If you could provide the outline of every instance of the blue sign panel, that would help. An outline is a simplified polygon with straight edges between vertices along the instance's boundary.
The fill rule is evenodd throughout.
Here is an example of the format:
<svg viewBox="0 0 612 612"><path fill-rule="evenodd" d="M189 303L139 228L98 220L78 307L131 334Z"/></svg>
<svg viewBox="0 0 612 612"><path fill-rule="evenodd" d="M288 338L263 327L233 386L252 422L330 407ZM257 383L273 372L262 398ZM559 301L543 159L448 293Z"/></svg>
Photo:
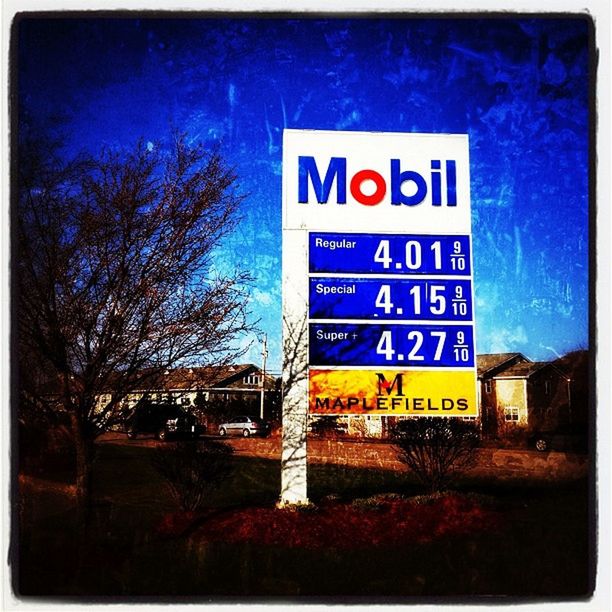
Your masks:
<svg viewBox="0 0 612 612"><path fill-rule="evenodd" d="M309 315L311 319L427 320L435 320L472 321L471 280L445 279L426 280L422 279L402 279L390 278L386 279L358 278L326 278L309 277Z"/></svg>
<svg viewBox="0 0 612 612"><path fill-rule="evenodd" d="M470 252L470 240L468 235L419 235L336 233L326 233L310 232L309 237L309 273L355 273L378 274L427 274L461 276L471 275Z"/></svg>
<svg viewBox="0 0 612 612"><path fill-rule="evenodd" d="M471 325L442 325L360 324L330 323L311 323L309 327L309 338L310 364L318 366L328 365L341 366L425 366L474 367L475 362L473 346L473 329Z"/></svg>

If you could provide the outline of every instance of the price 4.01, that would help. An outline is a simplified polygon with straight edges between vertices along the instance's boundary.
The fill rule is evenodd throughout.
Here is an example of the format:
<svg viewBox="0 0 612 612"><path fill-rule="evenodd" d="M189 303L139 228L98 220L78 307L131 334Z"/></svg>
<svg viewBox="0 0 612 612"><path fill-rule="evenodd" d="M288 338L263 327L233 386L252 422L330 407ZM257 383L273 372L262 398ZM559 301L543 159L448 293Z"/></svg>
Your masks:
<svg viewBox="0 0 612 612"><path fill-rule="evenodd" d="M438 239L432 241L414 237L405 241L402 247L397 239L393 241L387 238L380 240L374 253L373 260L376 264L381 264L383 270L406 272L441 272L446 271L458 273L465 273L468 269L468 261L465 246L462 240L457 239L448 244L449 240L443 241Z"/></svg>

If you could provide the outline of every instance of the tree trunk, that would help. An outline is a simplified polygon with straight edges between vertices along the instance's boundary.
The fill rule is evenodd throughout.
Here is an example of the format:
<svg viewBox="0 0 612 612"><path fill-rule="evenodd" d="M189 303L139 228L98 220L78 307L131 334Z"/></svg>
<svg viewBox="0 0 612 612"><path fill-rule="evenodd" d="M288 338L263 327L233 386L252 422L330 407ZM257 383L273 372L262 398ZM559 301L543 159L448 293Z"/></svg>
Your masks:
<svg viewBox="0 0 612 612"><path fill-rule="evenodd" d="M94 450L93 440L89 439L83 430L82 425L78 416L73 414L72 419L72 427L74 439L76 458L76 478L75 482L76 492L76 500L77 514L79 519L86 523L91 503L91 478Z"/></svg>
<svg viewBox="0 0 612 612"><path fill-rule="evenodd" d="M76 456L75 501L76 508L75 523L76 551L74 581L73 587L78 594L81 590L88 574L88 568L91 563L91 480L94 452L93 440L88 438L78 415L73 413L71 419Z"/></svg>

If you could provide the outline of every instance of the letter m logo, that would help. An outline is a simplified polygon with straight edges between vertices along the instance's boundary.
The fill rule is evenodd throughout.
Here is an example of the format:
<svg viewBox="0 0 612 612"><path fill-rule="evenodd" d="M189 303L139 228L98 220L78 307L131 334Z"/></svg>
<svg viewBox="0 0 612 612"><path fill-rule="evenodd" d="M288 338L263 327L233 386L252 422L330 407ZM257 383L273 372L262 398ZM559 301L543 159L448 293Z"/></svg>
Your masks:
<svg viewBox="0 0 612 612"><path fill-rule="evenodd" d="M377 395L384 395L383 390L388 394L386 395L391 395L395 387L397 387L396 395L400 396L404 396L403 389L403 374L401 373L397 374L391 383L386 380L385 376L381 373L377 373L376 376L377 376L378 390Z"/></svg>
<svg viewBox="0 0 612 612"><path fill-rule="evenodd" d="M346 204L346 158L335 157L331 157L323 182L321 178L316 163L315 158L311 156L299 156L298 160L299 166L299 172L298 199L299 203L307 203L309 194L309 184L308 180L310 177L318 203L327 203L334 179L336 179L336 200L338 204Z"/></svg>

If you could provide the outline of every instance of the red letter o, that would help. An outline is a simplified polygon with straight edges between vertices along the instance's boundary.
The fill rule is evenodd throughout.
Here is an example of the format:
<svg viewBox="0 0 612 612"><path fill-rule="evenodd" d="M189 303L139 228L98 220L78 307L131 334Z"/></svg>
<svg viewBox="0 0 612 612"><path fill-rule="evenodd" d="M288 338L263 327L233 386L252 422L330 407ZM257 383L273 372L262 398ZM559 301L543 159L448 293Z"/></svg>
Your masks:
<svg viewBox="0 0 612 612"><path fill-rule="evenodd" d="M364 205L370 206L379 204L385 196L386 190L386 184L382 175L372 170L363 170L356 173L351 180L350 185L351 194L356 201ZM361 184L366 180L372 180L376 185L376 189L374 193L370 195L363 194L361 190Z"/></svg>

